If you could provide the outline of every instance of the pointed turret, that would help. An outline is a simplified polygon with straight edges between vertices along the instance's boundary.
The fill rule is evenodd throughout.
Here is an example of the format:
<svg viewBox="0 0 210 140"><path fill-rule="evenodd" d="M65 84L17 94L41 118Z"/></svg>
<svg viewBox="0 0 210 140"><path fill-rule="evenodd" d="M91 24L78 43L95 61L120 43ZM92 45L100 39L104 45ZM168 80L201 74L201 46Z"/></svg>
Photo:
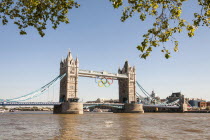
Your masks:
<svg viewBox="0 0 210 140"><path fill-rule="evenodd" d="M133 66L134 71L137 69L135 68L137 67Z"/></svg>
<svg viewBox="0 0 210 140"><path fill-rule="evenodd" d="M63 57L60 62L60 67L63 67L64 62L63 61Z"/></svg>
<svg viewBox="0 0 210 140"><path fill-rule="evenodd" d="M119 65L118 70L119 75L121 73L121 69Z"/></svg>
<svg viewBox="0 0 210 140"><path fill-rule="evenodd" d="M75 62L78 67L79 65L79 60L77 56Z"/></svg>
<svg viewBox="0 0 210 140"><path fill-rule="evenodd" d="M129 66L129 65L127 60L126 59L124 66L125 71L127 74Z"/></svg>
<svg viewBox="0 0 210 140"><path fill-rule="evenodd" d="M67 59L71 60L72 59L73 59L70 49L69 49L67 57Z"/></svg>
<svg viewBox="0 0 210 140"><path fill-rule="evenodd" d="M63 62L66 63L67 59L66 57L64 60L63 58Z"/></svg>

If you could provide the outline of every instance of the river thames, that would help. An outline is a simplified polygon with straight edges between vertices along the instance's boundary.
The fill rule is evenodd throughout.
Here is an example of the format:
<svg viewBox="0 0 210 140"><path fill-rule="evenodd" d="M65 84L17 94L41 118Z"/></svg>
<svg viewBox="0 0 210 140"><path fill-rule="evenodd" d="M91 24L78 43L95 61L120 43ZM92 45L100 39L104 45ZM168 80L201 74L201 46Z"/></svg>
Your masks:
<svg viewBox="0 0 210 140"><path fill-rule="evenodd" d="M210 139L210 114L206 113L164 113L156 113L134 114L126 114L104 113L86 113L82 115L55 115L50 112L19 112L15 113L0 113L0 140L68 140L136 140L170 140L177 139L175 140L188 139L198 140L205 139Z"/></svg>

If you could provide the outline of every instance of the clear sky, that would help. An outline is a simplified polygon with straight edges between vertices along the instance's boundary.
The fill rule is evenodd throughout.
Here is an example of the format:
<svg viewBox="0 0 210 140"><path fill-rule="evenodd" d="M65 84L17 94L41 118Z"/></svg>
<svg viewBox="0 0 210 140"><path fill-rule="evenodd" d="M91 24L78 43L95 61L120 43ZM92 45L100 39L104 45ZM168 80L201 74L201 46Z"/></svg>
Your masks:
<svg viewBox="0 0 210 140"><path fill-rule="evenodd" d="M130 65L135 65L137 70L137 79L145 89L150 93L153 89L162 99L168 96L173 92L177 92L181 91L187 97L196 97L210 100L210 32L209 28L201 28L197 30L194 38L188 38L186 34L181 34L176 37L180 42L180 52L172 54L172 58L166 60L160 50L161 48L154 49L151 56L147 60L143 60L138 57L139 53L135 47L141 42L142 36L151 26L151 21L142 22L136 17L129 19L124 23L120 22L121 10L114 10L111 4L108 0L101 1L97 0L85 1L87 0L80 0L81 7L70 12L70 24L63 24L56 30L49 28L46 30L46 34L44 38L40 37L35 29L29 28L27 37L19 35L19 31L15 25L11 24L4 26L0 26L0 98L8 98L20 96L30 92L42 86L50 81L59 74L59 65L61 58L66 57L69 47L74 57L78 56L80 63L80 69L102 71L104 70L110 72L117 73L118 67L124 65L125 60L129 61ZM98 98L118 98L118 83L116 80L113 85L108 88L99 88L92 78L79 78L79 97L85 101L90 100L94 100ZM193 7L193 5L187 5L186 11L190 11ZM57 89L55 95L59 94Z"/></svg>

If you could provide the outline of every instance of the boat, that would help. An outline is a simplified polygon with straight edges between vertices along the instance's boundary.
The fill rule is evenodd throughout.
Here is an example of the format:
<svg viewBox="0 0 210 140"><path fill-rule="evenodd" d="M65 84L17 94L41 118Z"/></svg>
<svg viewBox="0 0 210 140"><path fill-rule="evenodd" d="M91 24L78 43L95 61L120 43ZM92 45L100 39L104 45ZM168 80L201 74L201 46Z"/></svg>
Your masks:
<svg viewBox="0 0 210 140"><path fill-rule="evenodd" d="M85 112L89 112L91 111L87 108L82 110Z"/></svg>
<svg viewBox="0 0 210 140"><path fill-rule="evenodd" d="M8 111L11 112L15 112L20 110L16 110L12 109Z"/></svg>
<svg viewBox="0 0 210 140"><path fill-rule="evenodd" d="M91 112L103 112L101 109L97 108L96 108Z"/></svg>
<svg viewBox="0 0 210 140"><path fill-rule="evenodd" d="M0 113L4 113L5 111L5 109L0 109Z"/></svg>

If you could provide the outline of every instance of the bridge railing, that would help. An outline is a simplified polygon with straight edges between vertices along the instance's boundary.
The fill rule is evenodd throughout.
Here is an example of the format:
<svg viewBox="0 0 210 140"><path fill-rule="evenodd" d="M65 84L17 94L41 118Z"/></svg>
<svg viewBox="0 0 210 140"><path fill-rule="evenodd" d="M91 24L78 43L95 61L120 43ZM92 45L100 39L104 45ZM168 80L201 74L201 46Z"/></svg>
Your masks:
<svg viewBox="0 0 210 140"><path fill-rule="evenodd" d="M4 105L9 106L14 106L29 105L60 105L60 103L58 102L0 102L1 107L2 106L6 106Z"/></svg>
<svg viewBox="0 0 210 140"><path fill-rule="evenodd" d="M92 104L101 105L125 105L121 103L82 103L85 105L94 105Z"/></svg>

